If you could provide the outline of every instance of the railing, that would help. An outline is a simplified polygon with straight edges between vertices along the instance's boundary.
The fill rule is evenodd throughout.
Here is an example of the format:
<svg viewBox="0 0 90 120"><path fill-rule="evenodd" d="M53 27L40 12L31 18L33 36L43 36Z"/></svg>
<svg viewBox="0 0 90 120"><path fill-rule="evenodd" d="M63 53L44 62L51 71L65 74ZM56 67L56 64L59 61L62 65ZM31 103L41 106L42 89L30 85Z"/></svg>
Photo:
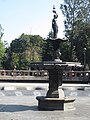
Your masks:
<svg viewBox="0 0 90 120"><path fill-rule="evenodd" d="M69 81L77 81L90 82L90 71L65 71L63 74L63 81L66 81L64 80Z"/></svg>
<svg viewBox="0 0 90 120"><path fill-rule="evenodd" d="M44 70L0 70L0 80L5 80L3 79L8 80L47 80L48 78L48 72ZM63 76L63 81L85 81L90 83L90 71L64 71Z"/></svg>
<svg viewBox="0 0 90 120"><path fill-rule="evenodd" d="M41 70L37 71L39 70L0 70L0 80L44 80L48 79L47 71L43 70L45 71Z"/></svg>
<svg viewBox="0 0 90 120"><path fill-rule="evenodd" d="M38 71L34 70L36 71L32 70L0 70L0 76L45 76L47 72L48 71L38 70L40 71L36 70Z"/></svg>

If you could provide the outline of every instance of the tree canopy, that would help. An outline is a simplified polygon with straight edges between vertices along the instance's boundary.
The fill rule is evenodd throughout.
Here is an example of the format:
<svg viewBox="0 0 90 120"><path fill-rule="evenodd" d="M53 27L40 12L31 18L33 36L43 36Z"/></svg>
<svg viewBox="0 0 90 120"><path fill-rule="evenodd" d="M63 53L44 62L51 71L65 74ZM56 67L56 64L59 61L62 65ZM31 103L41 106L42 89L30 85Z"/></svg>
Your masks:
<svg viewBox="0 0 90 120"><path fill-rule="evenodd" d="M0 69L4 68L2 66L3 59L5 52L5 46L3 40L2 42L3 33L4 35L3 31L4 31L0 23Z"/></svg>
<svg viewBox="0 0 90 120"><path fill-rule="evenodd" d="M66 39L68 39L70 43L70 60L73 61L77 60L83 64L84 63L83 59L84 61L84 54L83 52L85 47L87 50L87 58L89 57L90 49L90 33L89 35L90 31L90 0L64 0L64 2L65 3L61 4L60 9L61 9L65 19L64 21L65 29L65 35ZM87 59L87 63L90 65L89 59Z"/></svg>
<svg viewBox="0 0 90 120"><path fill-rule="evenodd" d="M16 66L16 69L28 69L28 64L29 66L30 62L39 61L42 59L42 52L43 40L44 42L43 38L38 35L30 35L22 34L20 37L12 41L9 48L7 50L4 62L3 63L4 67L5 65L5 69L14 69L14 66Z"/></svg>

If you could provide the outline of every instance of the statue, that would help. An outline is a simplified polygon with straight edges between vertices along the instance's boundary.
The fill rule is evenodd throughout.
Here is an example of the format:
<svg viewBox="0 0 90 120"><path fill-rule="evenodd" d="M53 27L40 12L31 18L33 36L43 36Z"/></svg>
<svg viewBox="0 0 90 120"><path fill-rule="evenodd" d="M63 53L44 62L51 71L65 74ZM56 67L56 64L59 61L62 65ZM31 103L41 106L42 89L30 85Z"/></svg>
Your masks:
<svg viewBox="0 0 90 120"><path fill-rule="evenodd" d="M52 12L54 13L54 17L52 21L53 36L55 38L57 38L58 28L58 24L57 26L56 19L58 18L58 14L56 13L55 6L53 6L53 11Z"/></svg>
<svg viewBox="0 0 90 120"><path fill-rule="evenodd" d="M61 57L60 46L61 42L64 42L68 40L62 40L64 39L57 38L58 30L58 26L56 20L57 22L58 15L55 9L55 5L53 5L53 11L52 11L54 14L52 21L52 24L53 34L52 38L47 39L50 40L51 44L52 44L53 50L52 60L60 62L61 62L63 61L59 58Z"/></svg>

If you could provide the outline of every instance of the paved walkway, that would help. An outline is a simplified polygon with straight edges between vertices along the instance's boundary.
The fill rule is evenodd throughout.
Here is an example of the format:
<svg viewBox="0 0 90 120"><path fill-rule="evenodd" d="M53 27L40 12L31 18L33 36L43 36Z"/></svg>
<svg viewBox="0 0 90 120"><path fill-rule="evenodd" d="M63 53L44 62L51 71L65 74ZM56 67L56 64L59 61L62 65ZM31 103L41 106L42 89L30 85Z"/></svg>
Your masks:
<svg viewBox="0 0 90 120"><path fill-rule="evenodd" d="M68 96L76 97L74 98L76 99L74 104L76 109L72 111L38 111L38 104L36 99L36 95L37 96L45 95L47 90L47 86L44 86L43 90L40 86L35 86L31 85L35 88L34 89L28 90L23 89L11 90L0 90L0 120L90 120L90 87L88 86L81 86L77 87L80 89L75 89L74 87L70 86L69 88L69 85L67 90L67 85L65 88L64 86L65 95Z"/></svg>
<svg viewBox="0 0 90 120"><path fill-rule="evenodd" d="M42 88L47 89L48 89L48 85L50 84L47 83L0 83L0 89L9 90L23 89L29 90L34 89L37 87L44 89ZM72 88L77 87L75 88L79 87L83 87L81 88L85 87L89 87L90 89L90 84L62 84L63 87L74 87Z"/></svg>
<svg viewBox="0 0 90 120"><path fill-rule="evenodd" d="M0 90L0 98L3 96L13 96L11 97L16 96L27 96L25 97L30 96L45 96L47 91L47 90L42 89L44 90L40 90L34 89L36 90L12 90L14 91L10 90L6 91ZM82 90L64 90L65 96L79 97L90 97L90 90L86 89L88 90L84 90L80 89Z"/></svg>
<svg viewBox="0 0 90 120"><path fill-rule="evenodd" d="M12 96L8 97L10 96L5 96L0 98L0 120L90 120L90 98L88 97L77 97L75 103L76 110L70 111L38 111L37 106L37 99L36 101L35 96L16 96L10 97Z"/></svg>

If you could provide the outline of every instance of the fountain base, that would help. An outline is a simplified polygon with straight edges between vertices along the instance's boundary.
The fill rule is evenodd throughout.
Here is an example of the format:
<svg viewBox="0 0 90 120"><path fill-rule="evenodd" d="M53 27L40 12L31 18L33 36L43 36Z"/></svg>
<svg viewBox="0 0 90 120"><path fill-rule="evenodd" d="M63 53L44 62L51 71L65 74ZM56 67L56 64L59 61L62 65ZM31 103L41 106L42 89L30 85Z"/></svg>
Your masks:
<svg viewBox="0 0 90 120"><path fill-rule="evenodd" d="M75 110L74 103L75 99L73 98L68 97L66 98L49 98L41 96L39 96L35 98L38 100L38 110L60 110L64 111Z"/></svg>
<svg viewBox="0 0 90 120"><path fill-rule="evenodd" d="M75 108L74 109L74 104L73 104L75 100L75 99L67 97L65 99L64 92L62 89L62 82L63 70L65 70L68 65L66 62L49 61L42 61L44 62L40 62L32 63L31 65L34 69L47 70L48 70L49 76L49 88L47 92L46 97L39 97L35 98L38 100L38 109L41 110L64 110L62 111L70 110L74 110Z"/></svg>

